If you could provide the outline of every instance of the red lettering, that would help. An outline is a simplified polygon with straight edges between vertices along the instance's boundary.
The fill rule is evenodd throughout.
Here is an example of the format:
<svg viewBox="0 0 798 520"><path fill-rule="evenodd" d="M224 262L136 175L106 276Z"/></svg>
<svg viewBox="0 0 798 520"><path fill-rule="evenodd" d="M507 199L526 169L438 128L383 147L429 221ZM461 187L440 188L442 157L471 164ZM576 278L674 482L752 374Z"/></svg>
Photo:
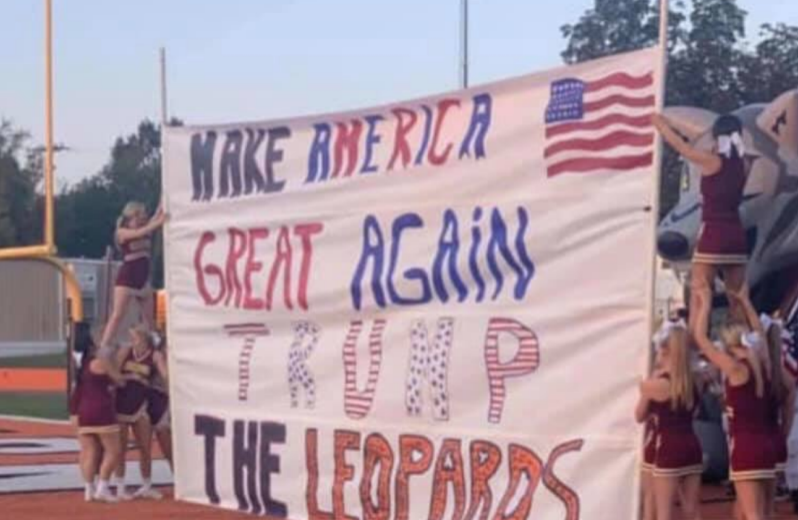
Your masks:
<svg viewBox="0 0 798 520"><path fill-rule="evenodd" d="M343 156L345 152L348 160L347 168L343 176L351 176L355 169L358 159L359 141L363 126L362 121L355 119L351 122L351 131L345 123L336 123L336 139L334 149L334 169L332 173L332 178L337 178L341 172L344 160Z"/></svg>
<svg viewBox="0 0 798 520"><path fill-rule="evenodd" d="M411 160L411 150L407 138L417 121L418 117L414 111L402 108L397 108L391 111L397 119L397 122L394 141L394 147L388 167L389 171L393 170L396 160L401 157L402 164L402 168L406 169Z"/></svg>
<svg viewBox="0 0 798 520"><path fill-rule="evenodd" d="M442 445L437 460L433 479L432 498L429 516L429 520L441 520L446 512L448 492L447 486L452 486L454 498L454 510L451 516L451 520L461 520L465 509L465 497L466 489L464 475L464 468L461 450L461 441L456 439L445 439Z"/></svg>
<svg viewBox="0 0 798 520"><path fill-rule="evenodd" d="M554 473L554 463L563 455L570 452L580 451L584 444L583 440L579 439L562 444L556 447L550 455L545 467L543 479L544 484L564 505L566 509L566 513L565 520L578 520L580 517L580 500L577 493L557 478Z"/></svg>
<svg viewBox="0 0 798 520"><path fill-rule="evenodd" d="M235 298L235 307L240 307L242 296L242 285L238 278L237 269L238 263L246 252L247 238L244 231L234 228L228 229L229 243L229 248L226 267L227 297L225 301L225 306L229 306L233 297Z"/></svg>
<svg viewBox="0 0 798 520"><path fill-rule="evenodd" d="M534 493L540 481L543 468L542 461L535 453L519 445L511 444L509 448L510 483L494 515L494 520L523 520L527 519L531 510ZM527 487L514 511L508 514L506 511L511 501L515 497L523 474L527 477Z"/></svg>
<svg viewBox="0 0 798 520"><path fill-rule="evenodd" d="M260 272L263 266L261 262L255 260L256 241L260 239L266 239L269 234L268 228L256 228L249 230L248 236L249 238L248 245L248 254L244 276L245 293L244 302L244 308L250 310L258 310L262 309L264 305L264 301L259 298L253 297L252 284L252 274Z"/></svg>
<svg viewBox="0 0 798 520"><path fill-rule="evenodd" d="M402 435L399 440L400 452L400 462L396 478L396 486L395 497L396 509L395 520L407 520L409 516L409 476L421 474L428 470L431 464L434 450L432 442L423 436L411 435ZM416 462L415 455L421 455Z"/></svg>
<svg viewBox="0 0 798 520"><path fill-rule="evenodd" d="M479 510L479 520L487 520L492 504L492 492L489 481L496 474L502 459L501 449L494 444L484 441L473 441L470 446L471 483L470 505L466 516L466 520L473 520Z"/></svg>
<svg viewBox="0 0 798 520"><path fill-rule="evenodd" d="M306 504L309 520L333 520L333 516L330 512L320 511L318 503L318 484L319 479L318 456L318 433L316 429L306 429L305 445L307 480L306 491Z"/></svg>
<svg viewBox="0 0 798 520"><path fill-rule="evenodd" d="M283 275L283 297L285 306L289 310L293 308L290 293L290 289L292 258L292 251L290 243L288 226L281 226L277 242L277 250L270 274L268 282L265 305L267 310L272 310L273 297L274 291L279 273L282 269Z"/></svg>
<svg viewBox="0 0 798 520"><path fill-rule="evenodd" d="M360 448L360 434L355 432L347 431L336 431L334 437L334 457L335 463L333 487L333 516L335 520L358 520L357 518L346 514L345 505L344 487L345 483L352 480L354 476L354 466L346 463L346 451L356 450Z"/></svg>
<svg viewBox="0 0 798 520"><path fill-rule="evenodd" d="M211 306L216 305L221 301L225 294L225 286L224 275L220 267L214 264L203 265L202 260L204 251L207 246L215 241L215 233L207 231L202 234L194 255L194 264L197 288L205 304ZM219 286L219 292L215 297L211 295L208 289L206 281L206 276L211 276L218 280Z"/></svg>
<svg viewBox="0 0 798 520"><path fill-rule="evenodd" d="M364 468L360 486L360 496L365 520L389 520L391 501L390 492L390 479L394 464L394 454L389 443L382 435L376 433L369 435L366 439L364 450L365 454ZM379 472L377 484L377 504L372 503L372 492L371 488L374 470L379 463Z"/></svg>
<svg viewBox="0 0 798 520"><path fill-rule="evenodd" d="M433 136L428 155L428 160L430 164L437 166L445 164L453 147L451 142L446 145L443 153L438 153L437 150L440 134L446 114L451 107L460 107L460 101L456 99L443 99L438 104L438 117L436 121Z"/></svg>
<svg viewBox="0 0 798 520"><path fill-rule="evenodd" d="M302 252L301 257L298 290L297 298L299 306L304 310L308 310L308 285L313 252L312 241L312 236L319 234L323 231L323 223L310 223L308 224L302 224L294 226L294 234L300 237L301 241L301 248Z"/></svg>

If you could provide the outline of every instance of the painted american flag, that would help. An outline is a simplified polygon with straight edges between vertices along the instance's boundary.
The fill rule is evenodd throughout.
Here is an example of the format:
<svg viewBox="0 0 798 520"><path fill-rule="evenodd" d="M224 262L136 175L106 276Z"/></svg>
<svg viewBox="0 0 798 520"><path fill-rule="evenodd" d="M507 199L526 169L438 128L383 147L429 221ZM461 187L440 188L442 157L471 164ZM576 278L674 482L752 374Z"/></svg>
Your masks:
<svg viewBox="0 0 798 520"><path fill-rule="evenodd" d="M592 81L570 78L558 80L551 84L550 101L545 112L546 132L546 146L544 154L546 160L548 178L564 174L580 174L601 171L627 171L650 166L653 162L655 138L650 119L655 107L655 91L654 72L650 72L639 76L633 76L623 72L616 72Z"/></svg>

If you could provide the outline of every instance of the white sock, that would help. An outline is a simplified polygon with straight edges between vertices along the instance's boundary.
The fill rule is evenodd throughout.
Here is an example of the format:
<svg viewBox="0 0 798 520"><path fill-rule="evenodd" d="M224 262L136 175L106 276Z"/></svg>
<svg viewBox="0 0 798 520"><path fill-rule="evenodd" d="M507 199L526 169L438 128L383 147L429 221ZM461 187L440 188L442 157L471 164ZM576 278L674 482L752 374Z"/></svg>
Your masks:
<svg viewBox="0 0 798 520"><path fill-rule="evenodd" d="M126 485L125 481L125 477L116 477L115 481L116 491L117 489L117 494L123 493L125 491Z"/></svg>
<svg viewBox="0 0 798 520"><path fill-rule="evenodd" d="M109 484L108 480L104 480L100 479L98 483L97 489L96 491L98 495L103 494L108 494L110 490L109 489Z"/></svg>
<svg viewBox="0 0 798 520"><path fill-rule="evenodd" d="M150 489L151 487L151 480L149 479L142 479L142 484L141 488L144 489Z"/></svg>
<svg viewBox="0 0 798 520"><path fill-rule="evenodd" d="M85 482L84 485L84 496L87 501L90 500L93 496L95 491L93 482Z"/></svg>

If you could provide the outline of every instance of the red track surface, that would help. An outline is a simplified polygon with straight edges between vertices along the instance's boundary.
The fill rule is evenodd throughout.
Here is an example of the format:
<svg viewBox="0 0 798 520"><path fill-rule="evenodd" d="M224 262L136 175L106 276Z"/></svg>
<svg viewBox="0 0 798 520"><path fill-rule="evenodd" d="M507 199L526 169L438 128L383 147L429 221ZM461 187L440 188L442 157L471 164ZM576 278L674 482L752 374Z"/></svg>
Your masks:
<svg viewBox="0 0 798 520"><path fill-rule="evenodd" d="M244 520L251 516L171 500L171 489L167 489L167 497L161 501L136 501L112 505L83 502L82 492L64 492L0 494L0 519L19 520L92 520L97 519L134 520ZM70 425L0 420L0 439L48 437L73 437L73 429ZM722 488L706 486L703 493L702 520L731 520L731 503L725 500ZM0 466L52 463L77 463L77 453L58 453L46 455L0 455ZM798 516L790 514L790 503L779 504L778 520L796 519ZM608 519L584 519L589 520L612 520Z"/></svg>

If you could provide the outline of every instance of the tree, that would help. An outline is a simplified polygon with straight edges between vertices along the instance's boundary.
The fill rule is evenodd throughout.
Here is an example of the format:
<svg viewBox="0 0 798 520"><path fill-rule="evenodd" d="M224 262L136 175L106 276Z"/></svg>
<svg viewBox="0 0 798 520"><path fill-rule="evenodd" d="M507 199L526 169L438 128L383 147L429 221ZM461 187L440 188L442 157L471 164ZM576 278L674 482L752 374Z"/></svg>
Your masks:
<svg viewBox="0 0 798 520"><path fill-rule="evenodd" d="M656 44L659 39L659 5L657 1L645 0L596 0L594 9L587 10L576 24L564 25L561 29L563 35L568 40L566 49L560 54L566 63L572 64L638 49ZM673 49L684 37L683 24L684 16L679 10L669 10L669 44ZM683 2L680 0L674 4L678 8L683 8Z"/></svg>
<svg viewBox="0 0 798 520"><path fill-rule="evenodd" d="M41 231L34 225L42 220L35 217L36 203L36 188L41 178L40 162L33 151L25 148L29 138L27 132L14 128L8 120L0 120L0 247L9 247L27 245L41 240ZM24 153L26 158L25 163L20 159Z"/></svg>
<svg viewBox="0 0 798 520"><path fill-rule="evenodd" d="M767 24L763 25L760 32L760 40L756 47L755 52L745 55L740 66L740 75L742 102L746 104L761 102L769 102L785 91L791 88L798 88L798 27L780 23L775 25Z"/></svg>

